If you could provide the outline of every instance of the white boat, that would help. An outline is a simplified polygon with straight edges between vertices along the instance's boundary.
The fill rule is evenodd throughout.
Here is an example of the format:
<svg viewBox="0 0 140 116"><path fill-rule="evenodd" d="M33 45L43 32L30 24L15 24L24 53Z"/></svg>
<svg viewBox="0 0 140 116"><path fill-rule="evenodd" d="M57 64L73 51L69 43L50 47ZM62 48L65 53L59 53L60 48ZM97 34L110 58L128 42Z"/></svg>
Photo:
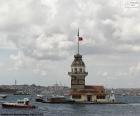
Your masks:
<svg viewBox="0 0 140 116"><path fill-rule="evenodd" d="M7 97L8 96L4 94L0 94L0 99L3 99Z"/></svg>
<svg viewBox="0 0 140 116"><path fill-rule="evenodd" d="M43 95L37 95L37 96L36 100L35 98L36 102L45 102L44 97Z"/></svg>
<svg viewBox="0 0 140 116"><path fill-rule="evenodd" d="M8 102L2 103L2 107L5 108L35 108L35 106L31 104L30 103L28 98L24 98L23 100L19 100L15 103L10 103Z"/></svg>

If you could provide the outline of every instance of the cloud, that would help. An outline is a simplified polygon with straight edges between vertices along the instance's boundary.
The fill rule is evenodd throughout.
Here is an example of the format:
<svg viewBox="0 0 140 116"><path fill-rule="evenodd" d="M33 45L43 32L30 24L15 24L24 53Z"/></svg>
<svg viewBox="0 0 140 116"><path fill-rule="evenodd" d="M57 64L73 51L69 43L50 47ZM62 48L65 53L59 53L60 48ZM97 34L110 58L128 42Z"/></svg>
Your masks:
<svg viewBox="0 0 140 116"><path fill-rule="evenodd" d="M77 43L76 37L77 33L77 28L80 27L80 34L83 38L83 40L80 44L80 52L85 55L91 58L95 58L95 62L102 63L102 65L108 67L108 70L114 72L115 68L111 69L112 65L117 66L120 64L125 63L124 69L130 67L134 64L129 61L135 60L134 56L137 55L137 59L134 63L139 62L138 60L140 51L140 21L139 23L140 16L139 14L140 8L127 8L122 4L122 0L115 1L109 0L87 0L89 1L81 0L44 0L26 0L22 1L16 0L0 0L0 48L16 49L19 52L9 55L9 61L16 71L17 70L27 67L33 70L33 72L42 74L43 75L47 75L46 71L49 66L41 66L44 64L49 64L49 62L64 62L64 60L68 60L72 54L76 53Z"/></svg>
<svg viewBox="0 0 140 116"><path fill-rule="evenodd" d="M130 74L133 75L139 75L140 73L140 62L138 62L138 63L129 68Z"/></svg>
<svg viewBox="0 0 140 116"><path fill-rule="evenodd" d="M80 27L80 33L85 39L83 43L87 45L87 48L83 49L89 54L93 54L95 52L89 52L88 47L93 49L99 53L102 48L102 53L115 52L127 52L125 53L139 51L135 44L139 41L140 34L139 31L140 23L139 25L138 19L139 15L136 13L140 10L131 10L120 12L121 8L120 4L121 0L117 2L113 1L104 2L98 1L94 1L88 0L90 1L86 2L82 0L80 2L76 0L68 1L64 0L60 1L54 0L50 2L44 0L40 1L36 1L32 0L22 2L15 0L14 1L2 2L1 13L1 30L4 34L8 35L7 37L9 41L16 45L18 49L27 48L30 52L30 49L34 49L36 55L32 55L38 57L43 55L40 54L40 50L37 49L42 45L49 49L50 45L53 49L57 42L62 41L64 41L59 39L60 37L65 38L65 42L63 44L67 50L73 48L77 28ZM38 43L38 38L42 37L42 35L46 36L47 40L43 39L41 40L44 44ZM60 54L55 54L55 49L50 52L56 56L54 57L59 59ZM66 51L60 47L60 43L57 50ZM48 43L50 42L50 38L52 41L51 44L47 44L45 45L46 40ZM34 43L38 44L36 48L33 44ZM125 45L126 46L134 46L132 47L121 47ZM48 51L48 58L50 53ZM4 12L6 15L2 15ZM15 4L19 4L18 6ZM132 15L134 16L132 19Z"/></svg>

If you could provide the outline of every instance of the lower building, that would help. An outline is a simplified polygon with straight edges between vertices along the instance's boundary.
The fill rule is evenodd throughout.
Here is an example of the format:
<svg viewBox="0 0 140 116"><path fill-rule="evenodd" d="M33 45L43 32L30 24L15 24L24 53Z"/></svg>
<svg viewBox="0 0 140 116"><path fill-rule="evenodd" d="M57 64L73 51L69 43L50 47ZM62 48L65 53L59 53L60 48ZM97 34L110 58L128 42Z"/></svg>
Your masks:
<svg viewBox="0 0 140 116"><path fill-rule="evenodd" d="M105 90L103 86L94 86L86 85L84 89L76 90L74 90L72 89L70 94L72 98L73 99L77 102L106 102L106 95Z"/></svg>

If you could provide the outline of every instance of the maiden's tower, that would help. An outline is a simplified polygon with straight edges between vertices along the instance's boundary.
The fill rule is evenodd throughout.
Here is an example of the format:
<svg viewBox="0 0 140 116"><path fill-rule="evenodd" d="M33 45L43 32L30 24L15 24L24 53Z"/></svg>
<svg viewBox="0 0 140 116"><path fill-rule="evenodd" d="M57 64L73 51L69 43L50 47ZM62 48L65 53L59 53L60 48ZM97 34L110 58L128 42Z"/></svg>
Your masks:
<svg viewBox="0 0 140 116"><path fill-rule="evenodd" d="M71 65L71 72L68 72L69 77L70 75L71 81L71 90L70 92L71 98L77 102L105 102L106 100L106 95L104 86L87 85L85 83L86 76L88 75L88 71L87 73L86 70L85 64L82 58L82 56L79 51L79 42L83 40L83 38L79 36L79 29L78 32L77 37L78 41L77 48L78 48L77 50L77 54L74 55L74 59Z"/></svg>

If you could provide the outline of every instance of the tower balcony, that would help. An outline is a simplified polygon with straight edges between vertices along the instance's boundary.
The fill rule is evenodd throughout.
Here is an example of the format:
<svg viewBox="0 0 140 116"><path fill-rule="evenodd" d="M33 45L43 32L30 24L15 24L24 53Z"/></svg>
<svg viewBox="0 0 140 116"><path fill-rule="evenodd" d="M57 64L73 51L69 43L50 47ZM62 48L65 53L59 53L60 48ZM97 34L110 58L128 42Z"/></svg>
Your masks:
<svg viewBox="0 0 140 116"><path fill-rule="evenodd" d="M71 76L87 76L88 74L88 72L68 72L68 75Z"/></svg>

